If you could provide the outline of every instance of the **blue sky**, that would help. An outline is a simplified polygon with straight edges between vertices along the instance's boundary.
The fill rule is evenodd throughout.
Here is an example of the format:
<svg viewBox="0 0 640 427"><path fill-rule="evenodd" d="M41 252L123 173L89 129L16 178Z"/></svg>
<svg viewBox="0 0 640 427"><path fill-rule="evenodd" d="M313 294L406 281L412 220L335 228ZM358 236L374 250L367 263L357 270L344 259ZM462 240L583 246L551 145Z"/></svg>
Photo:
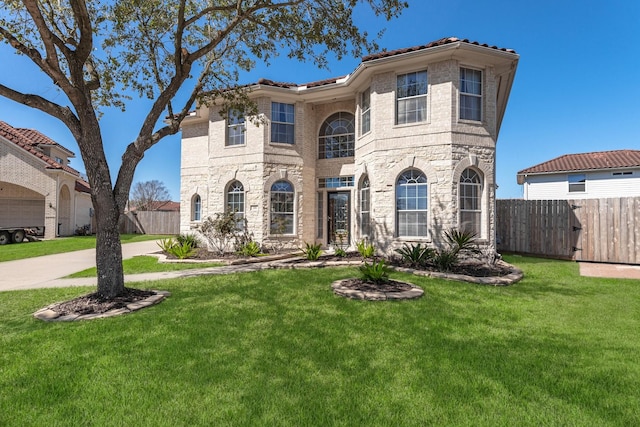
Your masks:
<svg viewBox="0 0 640 427"><path fill-rule="evenodd" d="M640 149L640 0L583 1L573 0L543 0L533 1L511 0L454 0L446 1L409 0L410 7L397 19L387 23L360 9L356 21L371 34L387 28L378 45L389 50L418 45L451 36L513 49L520 55L520 61L497 145L497 168L498 198L521 198L523 188L516 183L517 171L564 154L620 149ZM241 77L241 84L255 82L262 77L279 81L304 83L351 73L360 62L360 58L331 61L330 70L317 70L311 65L279 58L269 68L262 65ZM180 174L180 134L165 139L148 151L137 169L134 182L157 179L164 182L174 200L179 200ZM102 120L103 138L112 176L116 175L124 148L136 135L147 103L135 101L124 114L114 110L106 110ZM0 119L15 127L35 128L75 152L78 156L70 165L84 172L77 145L64 125L42 113L0 98ZM26 62L10 54L8 48L1 46L0 83L47 95L54 92Z"/></svg>

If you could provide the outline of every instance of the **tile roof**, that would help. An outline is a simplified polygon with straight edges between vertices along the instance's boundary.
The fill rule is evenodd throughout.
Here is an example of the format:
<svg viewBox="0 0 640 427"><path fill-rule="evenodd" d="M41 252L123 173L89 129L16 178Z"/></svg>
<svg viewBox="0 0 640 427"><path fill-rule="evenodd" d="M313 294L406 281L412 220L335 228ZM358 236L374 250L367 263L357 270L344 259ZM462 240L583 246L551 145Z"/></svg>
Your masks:
<svg viewBox="0 0 640 427"><path fill-rule="evenodd" d="M482 44L476 41L470 41L467 39L461 39L454 37L447 37L422 45L389 51L385 51L368 55L362 58L362 62L365 62L410 52L423 50L453 43L465 43L511 53L515 53L513 49L500 48L496 46L491 46L487 44ZM348 76L341 76L303 84L290 83L286 82L279 82L268 79L262 78L256 83L273 87L288 88L305 87L310 88L322 86L335 83Z"/></svg>
<svg viewBox="0 0 640 427"><path fill-rule="evenodd" d="M519 175L544 174L558 172L579 171L609 169L640 167L640 150L615 150L608 151L572 154L564 155L522 170L517 173Z"/></svg>
<svg viewBox="0 0 640 427"><path fill-rule="evenodd" d="M75 191L80 192L91 194L91 190L89 184L89 183L81 179L77 179L75 183Z"/></svg>
<svg viewBox="0 0 640 427"><path fill-rule="evenodd" d="M51 169L58 169L63 170L76 176L80 175L78 171L66 165L60 164L37 148L37 142L32 140L27 136L30 132L26 134L19 129L15 128L0 120L0 135L9 141L38 158L47 164L46 168ZM43 135L36 131L38 134Z"/></svg>
<svg viewBox="0 0 640 427"><path fill-rule="evenodd" d="M152 201L149 205L145 210L150 211L180 211L180 202L168 201ZM129 211L134 212L138 210L136 207L131 207Z"/></svg>
<svg viewBox="0 0 640 427"><path fill-rule="evenodd" d="M459 42L479 46L486 47L497 50L512 53L516 53L514 49L500 48L496 46L491 46L487 44L482 44L476 41L471 41L467 39L461 39L454 37L447 37L434 41L424 45L420 45L412 47L399 49L390 51L385 51L378 53L368 55L362 58L362 62L365 62L373 60L397 55L410 52L417 51Z"/></svg>

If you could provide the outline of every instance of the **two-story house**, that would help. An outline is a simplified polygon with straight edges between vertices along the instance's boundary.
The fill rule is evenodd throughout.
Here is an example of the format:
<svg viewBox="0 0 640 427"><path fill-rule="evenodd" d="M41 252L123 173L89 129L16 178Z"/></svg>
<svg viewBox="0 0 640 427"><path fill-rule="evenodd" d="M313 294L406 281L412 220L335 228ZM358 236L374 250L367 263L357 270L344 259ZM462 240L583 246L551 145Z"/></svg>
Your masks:
<svg viewBox="0 0 640 427"><path fill-rule="evenodd" d="M192 232L207 217L231 208L244 218L255 239L267 247L277 241L284 241L291 247L300 247L306 242L316 242L328 246L342 241L352 243L368 237L381 250L388 252L406 242L421 242L436 246L442 244L444 232L452 228L476 231L488 256L495 254L495 176L496 144L519 59L515 51L453 38L444 38L425 45L366 56L352 73L343 77L306 84L280 83L264 79L249 86L252 99L256 102L262 124L256 126L239 111L222 116L218 108L199 105L194 114L183 122L181 162L181 232Z"/></svg>
<svg viewBox="0 0 640 427"><path fill-rule="evenodd" d="M524 200L559 200L609 198L622 197L640 197L640 150L613 150L609 151L570 154L564 155L522 170L517 173L517 183L523 185Z"/></svg>

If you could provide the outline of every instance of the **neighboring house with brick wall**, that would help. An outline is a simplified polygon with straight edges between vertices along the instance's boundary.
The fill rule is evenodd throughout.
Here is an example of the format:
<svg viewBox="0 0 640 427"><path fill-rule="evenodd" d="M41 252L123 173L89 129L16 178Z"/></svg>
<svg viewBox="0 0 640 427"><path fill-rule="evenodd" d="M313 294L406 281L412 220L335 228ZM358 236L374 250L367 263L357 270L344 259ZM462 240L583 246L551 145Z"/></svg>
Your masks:
<svg viewBox="0 0 640 427"><path fill-rule="evenodd" d="M278 241L292 247L303 247L305 242L316 242L328 247L343 239L351 244L367 237L382 251L389 252L407 242L440 246L444 232L452 228L474 230L488 256L495 254L495 178L496 144L519 59L515 51L453 38L446 38L425 45L366 56L352 73L344 77L300 85L263 80L248 86L252 98L257 104L261 123L257 126L240 112L233 112L225 119L215 106L201 105L182 125L181 180L181 232L192 232L207 217L231 208L246 220L255 240L268 247Z"/></svg>
<svg viewBox="0 0 640 427"><path fill-rule="evenodd" d="M76 228L92 224L92 206L89 184L81 178L79 172L69 166L69 159L74 157L74 153L36 130L31 129L15 128L0 120L0 227L35 227L44 228L44 238L73 235Z"/></svg>
<svg viewBox="0 0 640 427"><path fill-rule="evenodd" d="M517 182L524 186L523 196L525 200L556 200L634 197L640 197L640 150L615 150L611 151L594 152L564 155L517 172Z"/></svg>

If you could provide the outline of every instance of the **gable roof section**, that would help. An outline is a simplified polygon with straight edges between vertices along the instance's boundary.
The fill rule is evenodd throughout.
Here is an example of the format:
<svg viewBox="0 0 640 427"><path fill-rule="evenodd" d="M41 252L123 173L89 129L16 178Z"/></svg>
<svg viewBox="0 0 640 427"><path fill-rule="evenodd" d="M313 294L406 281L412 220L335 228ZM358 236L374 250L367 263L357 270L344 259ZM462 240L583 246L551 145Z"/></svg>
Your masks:
<svg viewBox="0 0 640 427"><path fill-rule="evenodd" d="M57 169L62 170L76 176L81 175L78 171L66 165L62 165L40 151L37 147L37 145L18 129L14 128L8 124L0 120L0 136L13 143L17 146L46 163L46 169ZM55 141L54 144L59 145Z"/></svg>
<svg viewBox="0 0 640 427"><path fill-rule="evenodd" d="M522 170L517 173L519 183L527 175L548 174L564 172L571 172L595 170L602 170L640 167L640 150L630 150L619 150L596 152L573 154L564 155Z"/></svg>
<svg viewBox="0 0 640 427"><path fill-rule="evenodd" d="M55 146L63 150L68 153L72 157L76 156L73 152L69 150L65 147L59 144L40 132L34 129L22 128L14 128L18 131L30 142L34 145L38 145Z"/></svg>

